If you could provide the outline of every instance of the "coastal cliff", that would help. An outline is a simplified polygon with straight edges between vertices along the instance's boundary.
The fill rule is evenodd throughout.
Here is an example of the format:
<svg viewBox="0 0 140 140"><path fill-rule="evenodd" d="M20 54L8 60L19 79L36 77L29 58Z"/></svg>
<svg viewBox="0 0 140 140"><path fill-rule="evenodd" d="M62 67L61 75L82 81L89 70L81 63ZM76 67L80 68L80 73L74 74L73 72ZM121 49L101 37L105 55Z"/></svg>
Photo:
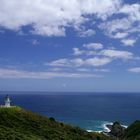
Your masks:
<svg viewBox="0 0 140 140"><path fill-rule="evenodd" d="M12 107L8 108L2 107L0 109L0 140L113 140L112 138L108 137L101 133L90 133L78 127L74 127L57 121L53 118L51 117L52 118L45 117L27 110L23 109L19 107Z"/></svg>
<svg viewBox="0 0 140 140"><path fill-rule="evenodd" d="M0 107L0 140L119 140L140 140L140 121L135 122L126 129L120 126L120 124L116 122L112 125L108 126L109 127L111 131L110 130L108 137L107 135L102 133L88 132L86 130L59 122L52 118L45 117L27 110L14 106L16 107L5 108L7 107Z"/></svg>
<svg viewBox="0 0 140 140"><path fill-rule="evenodd" d="M120 138L124 137L126 128L123 126L118 122L115 122L111 125L107 125L106 124L107 128L111 131L107 133L109 136L113 137Z"/></svg>
<svg viewBox="0 0 140 140"><path fill-rule="evenodd" d="M136 121L127 128L125 132L125 140L140 140L140 121L138 120Z"/></svg>
<svg viewBox="0 0 140 140"><path fill-rule="evenodd" d="M111 137L117 140L140 140L140 121L136 120L138 121L136 121L126 128L127 127L122 126L119 122L115 122L111 125L105 125L109 128L107 129L110 129L110 132L107 132L106 134Z"/></svg>

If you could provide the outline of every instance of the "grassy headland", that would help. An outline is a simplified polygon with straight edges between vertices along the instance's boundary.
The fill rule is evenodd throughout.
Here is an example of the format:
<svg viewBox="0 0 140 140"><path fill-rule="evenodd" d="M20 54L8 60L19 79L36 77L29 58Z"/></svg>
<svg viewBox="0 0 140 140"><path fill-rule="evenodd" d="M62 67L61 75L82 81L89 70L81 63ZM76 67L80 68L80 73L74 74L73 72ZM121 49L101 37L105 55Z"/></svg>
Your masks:
<svg viewBox="0 0 140 140"><path fill-rule="evenodd" d="M0 110L0 139L3 140L112 140L112 138L110 138L102 134L96 133L90 133L78 127L74 127L57 121L53 118L50 118L42 116L38 114L34 113L30 111L25 110L19 107L13 107L9 108L1 107Z"/></svg>

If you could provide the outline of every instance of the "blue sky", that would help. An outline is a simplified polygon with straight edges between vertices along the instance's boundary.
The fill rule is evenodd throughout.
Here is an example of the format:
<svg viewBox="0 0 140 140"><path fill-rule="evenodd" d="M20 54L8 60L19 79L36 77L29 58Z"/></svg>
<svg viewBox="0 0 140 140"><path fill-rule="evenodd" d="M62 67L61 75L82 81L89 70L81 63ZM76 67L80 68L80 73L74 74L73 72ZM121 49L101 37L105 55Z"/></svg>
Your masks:
<svg viewBox="0 0 140 140"><path fill-rule="evenodd" d="M140 50L139 46L140 42L140 4L138 0L100 0L100 4L98 0L62 0L33 0L26 0L22 1L14 0L0 0L0 12L0 90L45 91L66 91L111 92L140 92Z"/></svg>

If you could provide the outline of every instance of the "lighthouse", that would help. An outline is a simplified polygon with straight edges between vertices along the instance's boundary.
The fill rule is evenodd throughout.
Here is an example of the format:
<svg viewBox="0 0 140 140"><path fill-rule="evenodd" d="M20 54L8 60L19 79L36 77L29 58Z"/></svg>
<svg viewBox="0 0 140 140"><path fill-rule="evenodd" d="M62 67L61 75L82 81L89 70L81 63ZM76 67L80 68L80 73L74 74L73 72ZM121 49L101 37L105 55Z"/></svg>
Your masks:
<svg viewBox="0 0 140 140"><path fill-rule="evenodd" d="M11 107L10 103L11 103L10 97L7 95L5 98L5 105L3 106L7 107Z"/></svg>

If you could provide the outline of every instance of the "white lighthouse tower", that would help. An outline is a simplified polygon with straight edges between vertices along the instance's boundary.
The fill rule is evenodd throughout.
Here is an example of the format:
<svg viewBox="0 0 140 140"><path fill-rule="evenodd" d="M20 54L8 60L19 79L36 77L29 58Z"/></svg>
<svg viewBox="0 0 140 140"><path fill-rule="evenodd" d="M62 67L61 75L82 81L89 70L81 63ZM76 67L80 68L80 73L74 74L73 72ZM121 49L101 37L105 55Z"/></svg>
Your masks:
<svg viewBox="0 0 140 140"><path fill-rule="evenodd" d="M7 107L11 107L10 103L11 103L10 97L7 95L5 99L5 105L3 106Z"/></svg>

